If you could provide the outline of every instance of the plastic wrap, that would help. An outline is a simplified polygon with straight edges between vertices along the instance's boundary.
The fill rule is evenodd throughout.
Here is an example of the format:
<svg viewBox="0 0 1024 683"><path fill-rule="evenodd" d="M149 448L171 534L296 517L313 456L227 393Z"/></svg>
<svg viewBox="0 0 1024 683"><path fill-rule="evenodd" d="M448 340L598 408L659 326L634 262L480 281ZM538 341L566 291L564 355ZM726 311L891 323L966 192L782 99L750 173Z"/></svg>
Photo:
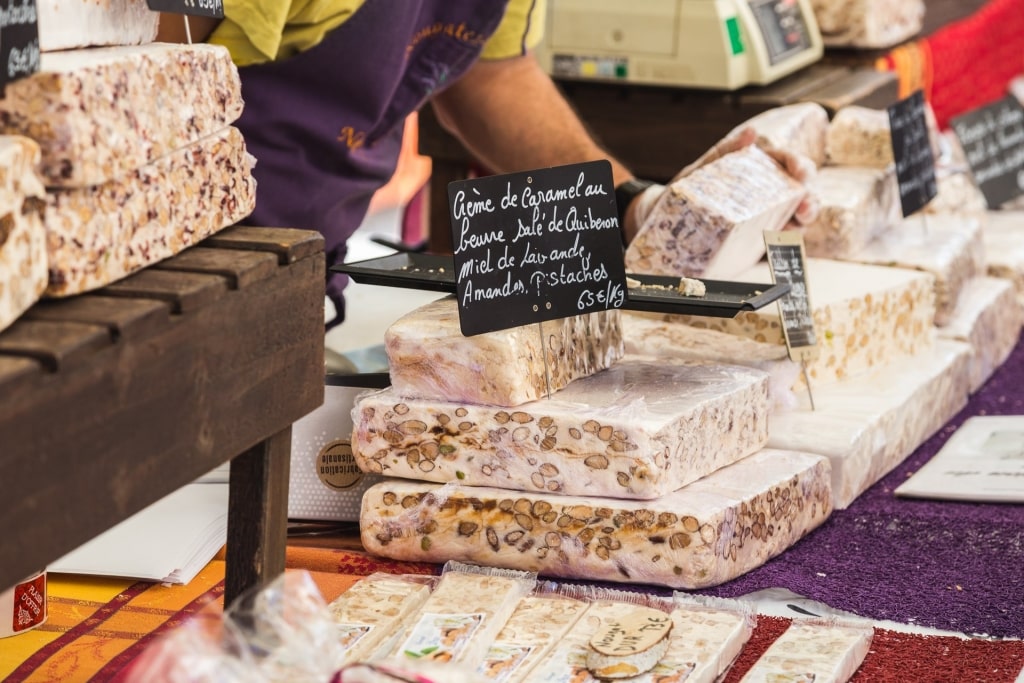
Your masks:
<svg viewBox="0 0 1024 683"><path fill-rule="evenodd" d="M358 466L365 471L435 482L455 481L467 484L568 495L595 495L625 498L653 498L672 491L758 450L768 438L768 378L763 372L749 368L691 361L667 364L656 359L634 357L623 360L599 374L576 381L550 398L521 405L514 411L485 406L401 398L393 388L362 395L354 402L352 448Z"/></svg>
<svg viewBox="0 0 1024 683"><path fill-rule="evenodd" d="M741 683L774 683L780 680L822 683L846 683L854 674L868 653L874 633L871 623L820 619L793 621L783 634L775 640L741 679Z"/></svg>
<svg viewBox="0 0 1024 683"><path fill-rule="evenodd" d="M478 566L449 561L445 566L441 579L425 603L404 621L396 635L395 646L387 658L404 658L436 662L452 662L474 670L483 662L490 646L515 610L521 599L532 591L536 583L536 574L529 572Z"/></svg>
<svg viewBox="0 0 1024 683"><path fill-rule="evenodd" d="M209 621L193 618L168 632L149 645L127 670L125 683L270 683L255 662L249 657L241 635L230 621Z"/></svg>
<svg viewBox="0 0 1024 683"><path fill-rule="evenodd" d="M935 295L935 325L946 325L955 311L962 289L969 280L985 274L985 251L980 220L975 216L964 214L936 214L927 216L917 215L905 219L861 249L851 254L849 260L862 263L915 269L932 275Z"/></svg>
<svg viewBox="0 0 1024 683"><path fill-rule="evenodd" d="M867 48L884 48L893 46L911 38L921 31L925 12L925 0L812 0L811 5L825 45L831 46Z"/></svg>
<svg viewBox="0 0 1024 683"><path fill-rule="evenodd" d="M818 200L819 212L816 218L802 227L807 256L830 258L844 258L864 247L874 238L902 220L897 182L894 167L882 169L865 167L834 166L822 168L808 184L808 191Z"/></svg>
<svg viewBox="0 0 1024 683"><path fill-rule="evenodd" d="M461 334L457 304L454 298L446 297L416 309L391 325L385 333L385 344L393 388L401 396L511 407L541 398L566 386L574 380L594 374L610 366L622 356L622 341L619 310L615 309L543 322L541 326L527 325L466 337Z"/></svg>
<svg viewBox="0 0 1024 683"><path fill-rule="evenodd" d="M804 156L813 162L815 166L823 166L825 159L825 141L829 120L827 111L820 104L812 102L803 102L795 104L771 108L751 118L739 127L752 127L757 132L757 145L764 147L777 149Z"/></svg>
<svg viewBox="0 0 1024 683"><path fill-rule="evenodd" d="M1024 211L989 211L983 230L983 238L988 274L994 277L999 277L1012 281L1019 296L1024 302L1024 227Z"/></svg>
<svg viewBox="0 0 1024 683"><path fill-rule="evenodd" d="M811 411L804 396L802 409L773 414L769 440L770 447L798 450L827 456L831 461L832 493L836 509L843 509L872 484L894 468L966 405L970 379L970 347L960 342L938 340L934 347L915 356L880 368L865 375L814 389L815 410Z"/></svg>
<svg viewBox="0 0 1024 683"><path fill-rule="evenodd" d="M18 136L0 136L0 330L4 329L35 303L43 293L48 283L46 236L42 219L45 191L34 169L39 159L39 148L33 140Z"/></svg>
<svg viewBox="0 0 1024 683"><path fill-rule="evenodd" d="M347 665L329 679L330 683L487 683L487 679L465 665L404 659L389 659L373 662L366 662Z"/></svg>
<svg viewBox="0 0 1024 683"><path fill-rule="evenodd" d="M387 557L431 561L453 558L539 572L549 576L654 584L686 589L714 586L749 571L784 550L826 519L831 511L830 467L827 459L802 453L765 449L677 491L651 501L511 492L494 488L433 485L393 479L374 486L365 493L360 525L363 544L368 551Z"/></svg>

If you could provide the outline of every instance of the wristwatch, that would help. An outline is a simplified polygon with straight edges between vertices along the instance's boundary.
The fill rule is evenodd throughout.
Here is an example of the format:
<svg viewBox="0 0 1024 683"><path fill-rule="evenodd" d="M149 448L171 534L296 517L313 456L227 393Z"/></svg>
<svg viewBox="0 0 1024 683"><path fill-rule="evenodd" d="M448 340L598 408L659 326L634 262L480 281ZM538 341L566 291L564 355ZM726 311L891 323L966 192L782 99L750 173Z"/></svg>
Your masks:
<svg viewBox="0 0 1024 683"><path fill-rule="evenodd" d="M633 199L641 194L651 186L657 184L653 181L643 179L633 178L622 183L615 187L615 196L617 207L620 228L624 229L626 212Z"/></svg>

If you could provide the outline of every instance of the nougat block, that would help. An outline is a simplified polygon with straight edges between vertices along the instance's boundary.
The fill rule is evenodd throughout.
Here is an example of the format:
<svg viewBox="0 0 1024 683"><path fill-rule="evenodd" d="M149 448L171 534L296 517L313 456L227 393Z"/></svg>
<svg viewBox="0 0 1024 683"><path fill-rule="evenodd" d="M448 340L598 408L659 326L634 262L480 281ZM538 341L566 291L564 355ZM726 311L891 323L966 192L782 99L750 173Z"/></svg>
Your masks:
<svg viewBox="0 0 1024 683"><path fill-rule="evenodd" d="M992 276L1007 279L1013 282L1018 293L1024 301L1024 238L1024 211L989 211L983 230L983 237L988 274Z"/></svg>
<svg viewBox="0 0 1024 683"><path fill-rule="evenodd" d="M173 255L247 216L255 205L255 181L252 175L253 159L246 151L241 133L233 127L228 127L114 181L87 188L50 190L47 194L46 224L48 244L49 280L46 296L63 297L99 288L163 259Z"/></svg>
<svg viewBox="0 0 1024 683"><path fill-rule="evenodd" d="M156 38L160 14L149 9L146 0L37 0L36 5L38 17L40 51L46 52L93 46L120 45L134 45L152 42Z"/></svg>
<svg viewBox="0 0 1024 683"><path fill-rule="evenodd" d="M392 387L399 396L510 407L538 399L565 387L572 381L604 370L622 357L623 349L619 310L613 309L543 322L539 329L536 324L505 329L467 337L461 334L457 304L453 297L445 297L418 308L393 323L385 332L385 345Z"/></svg>
<svg viewBox="0 0 1024 683"><path fill-rule="evenodd" d="M1004 279L984 276L971 279L964 285L957 307L948 323L938 329L938 337L969 343L972 349L970 379L970 390L973 394L989 379L1008 357L1018 342L1024 320L1024 309L1011 282Z"/></svg>
<svg viewBox="0 0 1024 683"><path fill-rule="evenodd" d="M957 306L960 294L966 282L985 273L985 254L981 222L977 216L966 214L936 214L927 216L916 215L902 221L876 238L865 247L849 255L849 260L861 263L914 269L931 274L934 279L935 303L935 325L946 325Z"/></svg>
<svg viewBox="0 0 1024 683"><path fill-rule="evenodd" d="M531 595L522 599L488 651L478 671L489 680L497 680L503 683L523 683L539 680L532 673L569 634L574 632L580 617L588 610L589 602L556 595Z"/></svg>
<svg viewBox="0 0 1024 683"><path fill-rule="evenodd" d="M747 120L741 127L751 127L757 132L758 144L773 148L803 155L820 167L825 161L825 140L829 122L828 113L821 105L813 102L804 102L795 104L771 108Z"/></svg>
<svg viewBox="0 0 1024 683"><path fill-rule="evenodd" d="M931 347L934 336L934 278L930 274L908 269L861 264L809 257L806 261L806 275L820 356L806 366L811 383L816 386L859 374L901 358L912 356ZM668 318L692 325L725 332L768 343L785 344L777 306L767 306L757 311L743 312L731 319L696 316L672 316ZM771 282L771 277L767 264L761 264L739 275L738 280L748 282Z"/></svg>
<svg viewBox="0 0 1024 683"><path fill-rule="evenodd" d="M868 653L873 636L873 629L870 623L826 623L819 621L803 621L795 620L779 638L773 642L741 680L741 683L776 683L780 681L802 681L818 683L845 683L850 680Z"/></svg>
<svg viewBox="0 0 1024 683"><path fill-rule="evenodd" d="M360 522L362 543L370 553L394 558L437 561L451 558L537 572L548 576L670 586L684 590L715 586L750 571L781 552L823 522L831 512L830 464L826 458L802 453L766 449L660 498L642 501L510 491L496 488L429 484L391 478L371 488L364 496Z"/></svg>
<svg viewBox="0 0 1024 683"><path fill-rule="evenodd" d="M759 450L768 438L768 375L752 368L695 361L666 362L656 359L628 357L603 372L574 382L551 397L516 406L514 410L463 403L404 398L392 388L360 396L353 407L352 449L358 466L365 471L405 478L571 495L591 495L649 499L665 494Z"/></svg>
<svg viewBox="0 0 1024 683"><path fill-rule="evenodd" d="M925 0L812 0L811 5L825 45L865 48L881 48L890 47L913 37L921 30L925 13Z"/></svg>
<svg viewBox="0 0 1024 683"><path fill-rule="evenodd" d="M908 358L889 363L867 374L828 385L813 387L814 410L810 409L808 398L803 394L801 409L773 413L768 446L774 448L800 450L827 456L831 461L832 492L835 509L845 509L870 486L898 465L966 405L970 387L971 349L964 343L939 339L933 347Z"/></svg>
<svg viewBox="0 0 1024 683"><path fill-rule="evenodd" d="M853 105L841 108L834 114L826 135L826 154L829 165L864 167L883 169L894 163L889 121L887 111Z"/></svg>
<svg viewBox="0 0 1024 683"><path fill-rule="evenodd" d="M47 285L46 235L42 220L45 191L33 168L40 157L38 147L32 140L18 136L0 136L0 330L5 329L40 298Z"/></svg>
<svg viewBox="0 0 1024 683"><path fill-rule="evenodd" d="M886 169L845 166L829 166L821 169L808 183L808 191L818 202L819 212L815 219L802 227L807 256L843 259L865 247L872 240L902 220L897 182L894 167Z"/></svg>
<svg viewBox="0 0 1024 683"><path fill-rule="evenodd" d="M72 50L42 54L39 73L7 84L4 98L0 100L0 132L25 135L38 141L43 152L39 170L47 187L89 187L127 176L139 168L226 127L239 117L243 107L239 76L226 48L207 44L186 45L152 44Z"/></svg>
<svg viewBox="0 0 1024 683"><path fill-rule="evenodd" d="M627 272L713 279L728 279L759 261L765 253L762 231L782 229L807 193L803 185L791 177L772 159L754 144L707 164L669 186L658 200L638 233L626 250L625 263Z"/></svg>

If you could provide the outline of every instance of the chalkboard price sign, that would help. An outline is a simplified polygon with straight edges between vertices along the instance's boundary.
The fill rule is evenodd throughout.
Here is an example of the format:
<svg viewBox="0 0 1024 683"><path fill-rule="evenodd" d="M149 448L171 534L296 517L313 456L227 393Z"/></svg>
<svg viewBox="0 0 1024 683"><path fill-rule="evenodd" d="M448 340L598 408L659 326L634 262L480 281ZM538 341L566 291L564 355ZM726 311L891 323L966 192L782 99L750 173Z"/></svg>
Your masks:
<svg viewBox="0 0 1024 683"><path fill-rule="evenodd" d="M147 4L150 10L169 13L218 18L224 18L223 0L147 0Z"/></svg>
<svg viewBox="0 0 1024 683"><path fill-rule="evenodd" d="M774 281L778 284L790 284L790 292L778 301L785 339L790 358L795 361L810 361L818 356L817 341L805 270L805 256L802 236L797 231L765 231L764 236L769 266Z"/></svg>
<svg viewBox="0 0 1024 683"><path fill-rule="evenodd" d="M903 217L908 216L925 206L937 193L934 159L930 142L925 113L925 103L922 91L918 90L907 98L892 105L887 109L890 125L892 146L895 162Z"/></svg>
<svg viewBox="0 0 1024 683"><path fill-rule="evenodd" d="M0 87L10 82L36 73L39 69L40 49L36 0L0 0L0 61Z"/></svg>
<svg viewBox="0 0 1024 683"><path fill-rule="evenodd" d="M1024 106L1012 95L990 105L976 109L952 120L952 126L963 148L976 183L983 193L990 208L996 208L1024 192Z"/></svg>
<svg viewBox="0 0 1024 683"><path fill-rule="evenodd" d="M618 221L610 163L604 160L455 182L448 185L457 296L462 334L466 336L579 314L622 307L627 297L620 227Z"/></svg>

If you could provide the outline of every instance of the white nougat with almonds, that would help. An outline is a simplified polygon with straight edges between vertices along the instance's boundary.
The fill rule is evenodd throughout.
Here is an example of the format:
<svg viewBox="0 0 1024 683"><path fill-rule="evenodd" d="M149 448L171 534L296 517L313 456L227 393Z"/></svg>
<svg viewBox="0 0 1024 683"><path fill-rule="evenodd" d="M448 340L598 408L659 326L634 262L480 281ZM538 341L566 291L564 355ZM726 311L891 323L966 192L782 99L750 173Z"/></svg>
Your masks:
<svg viewBox="0 0 1024 683"><path fill-rule="evenodd" d="M488 487L428 484L390 478L365 493L360 519L362 544L370 553L405 560L438 561L451 558L537 572L546 576L662 585L686 590L718 585L750 571L785 550L826 519L832 510L829 460L820 456L765 448L759 452L672 493L649 501L518 492Z"/></svg>
<svg viewBox="0 0 1024 683"><path fill-rule="evenodd" d="M880 48L891 47L911 38L921 31L925 14L925 0L811 0L811 6L825 45L867 48Z"/></svg>
<svg viewBox="0 0 1024 683"><path fill-rule="evenodd" d="M39 149L34 141L20 136L0 136L0 332L7 327L39 300L45 290L48 279L45 229L43 223L44 201L45 191L34 169L39 159Z"/></svg>
<svg viewBox="0 0 1024 683"><path fill-rule="evenodd" d="M386 330L384 339L392 385L398 396L509 407L536 400L565 387L574 380L592 375L609 367L623 356L619 309L601 311L484 333L466 338L461 331L457 303L453 297L446 297L425 305L403 316Z"/></svg>
<svg viewBox="0 0 1024 683"><path fill-rule="evenodd" d="M761 234L766 230L778 230L785 226L806 194L804 186L792 178L770 157L754 144L709 163L670 185L656 203L637 235L628 246L625 257L626 271L636 273L727 280L756 263L766 253Z"/></svg>
<svg viewBox="0 0 1024 683"><path fill-rule="evenodd" d="M92 46L123 45L134 45L152 42L156 38L160 16L158 12L149 9L146 0L36 0L40 51L45 52Z"/></svg>
<svg viewBox="0 0 1024 683"><path fill-rule="evenodd" d="M1024 211L989 211L983 229L983 237L988 274L994 277L1003 278L1012 281L1020 298L1024 303L1024 227Z"/></svg>
<svg viewBox="0 0 1024 683"><path fill-rule="evenodd" d="M884 169L844 166L830 166L821 169L808 183L808 190L820 206L816 218L802 227L806 254L813 257L832 258L845 258L863 248L873 239L901 220L899 193L894 168Z"/></svg>
<svg viewBox="0 0 1024 683"><path fill-rule="evenodd" d="M554 395L510 409L446 401L407 399L393 388L361 395L354 403L352 449L357 464L364 471L421 480L564 494L648 499L664 495L757 451L768 440L768 375L756 369L705 362L628 357L600 373L576 381Z"/></svg>
<svg viewBox="0 0 1024 683"><path fill-rule="evenodd" d="M801 103L771 108L747 120L741 127L752 127L757 135L757 141L759 145L805 156L817 166L821 166L825 160L825 142L829 120L827 111L819 104L812 102Z"/></svg>
<svg viewBox="0 0 1024 683"><path fill-rule="evenodd" d="M742 678L740 683L776 683L783 681L826 683L845 683L850 680L868 653L874 632L870 623L850 623L798 620L793 622L779 638L774 641Z"/></svg>

